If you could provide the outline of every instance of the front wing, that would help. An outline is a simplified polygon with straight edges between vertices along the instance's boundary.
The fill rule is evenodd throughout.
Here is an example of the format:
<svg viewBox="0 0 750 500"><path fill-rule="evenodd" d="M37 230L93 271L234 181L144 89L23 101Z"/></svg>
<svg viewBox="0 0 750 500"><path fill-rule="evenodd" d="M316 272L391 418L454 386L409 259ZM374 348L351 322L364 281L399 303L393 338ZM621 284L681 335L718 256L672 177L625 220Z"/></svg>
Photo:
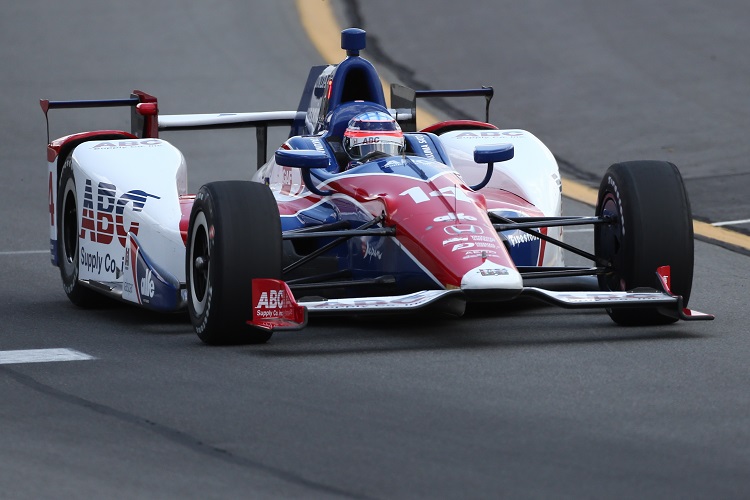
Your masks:
<svg viewBox="0 0 750 500"><path fill-rule="evenodd" d="M464 313L467 300L463 290L427 290L404 295L333 299L297 302L285 282L271 279L255 279L253 283L253 304L252 319L247 323L268 330L285 329L301 329L306 325L308 313L314 315L329 315L403 313L434 308L445 314L460 316ZM685 308L682 296L672 294L669 287L670 275L668 265L656 270L663 290L639 289L628 291L574 291L562 292L533 287L524 287L521 296L533 297L554 305L572 309L591 308L634 308L655 307L665 314L684 321L707 320L715 319L713 315ZM269 297L273 294L284 299L262 300L258 297ZM267 320L274 317L274 321Z"/></svg>

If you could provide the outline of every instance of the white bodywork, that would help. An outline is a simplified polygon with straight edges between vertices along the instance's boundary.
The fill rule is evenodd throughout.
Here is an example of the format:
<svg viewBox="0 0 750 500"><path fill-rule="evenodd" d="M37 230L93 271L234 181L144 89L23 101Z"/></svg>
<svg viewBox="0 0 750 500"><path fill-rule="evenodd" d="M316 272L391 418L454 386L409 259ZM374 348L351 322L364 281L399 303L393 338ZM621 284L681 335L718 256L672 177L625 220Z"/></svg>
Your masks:
<svg viewBox="0 0 750 500"><path fill-rule="evenodd" d="M123 282L122 270L128 231L136 236L146 254L181 282L185 283L185 246L180 233L181 211L179 197L187 193L186 165L182 153L167 141L150 138L82 142L72 153L72 166L76 184L79 236L79 279L117 285ZM56 229L53 224L51 239L56 240ZM51 172L57 167L54 161L50 166Z"/></svg>
<svg viewBox="0 0 750 500"><path fill-rule="evenodd" d="M475 147L481 145L513 144L514 148L514 159L495 164L492 177L484 189L501 189L517 195L532 204L546 216L560 216L562 211L561 181L557 162L548 148L530 132L518 129L508 130L458 130L445 133L438 137L450 158L453 165L468 185L474 185L482 180L486 172L486 165L474 163L473 156ZM555 245L545 245L544 266L564 266L563 249ZM562 241L562 227L549 227L546 234Z"/></svg>

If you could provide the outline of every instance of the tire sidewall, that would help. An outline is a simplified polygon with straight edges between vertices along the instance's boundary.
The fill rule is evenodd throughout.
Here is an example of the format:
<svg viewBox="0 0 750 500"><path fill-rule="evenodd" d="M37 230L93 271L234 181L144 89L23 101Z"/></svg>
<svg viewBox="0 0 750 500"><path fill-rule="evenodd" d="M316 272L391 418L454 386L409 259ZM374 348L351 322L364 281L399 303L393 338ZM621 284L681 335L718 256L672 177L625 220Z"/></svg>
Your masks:
<svg viewBox="0 0 750 500"><path fill-rule="evenodd" d="M692 287L693 265L693 243L692 220L689 203L682 179L676 167L672 163L655 161L641 161L615 164L608 169L599 188L596 215L601 216L606 212L614 216L613 224L595 226L595 254L611 261L612 274L599 276L600 289L605 290L621 291L644 287L661 289L656 272L658 267L667 265L671 266L673 294L682 295L686 306ZM650 309L611 309L610 314L619 324L653 324L669 322L666 317Z"/></svg>
<svg viewBox="0 0 750 500"><path fill-rule="evenodd" d="M107 298L88 287L79 281L80 265L79 255L80 247L79 233L80 229L80 220L76 181L72 164L72 155L69 155L64 164L59 177L58 190L57 228L58 248L58 265L64 290L70 301L79 307L90 308L100 307L106 303ZM70 200L75 211L75 217L70 217L67 212L67 205ZM68 237L68 244L65 243Z"/></svg>
<svg viewBox="0 0 750 500"><path fill-rule="evenodd" d="M202 338L205 331L208 327L213 307L213 289L217 279L215 266L210 265L215 253L214 240L210 236L212 229L215 231L214 211L211 197L208 191L202 188L196 196L191 214L189 226L186 266L186 275L188 298L188 307L191 321L198 336ZM195 258L196 239L206 236L206 240L209 258L207 275L206 288L201 297L197 297L195 291L195 270L192 264Z"/></svg>
<svg viewBox="0 0 750 500"><path fill-rule="evenodd" d="M57 221L58 233L58 259L64 290L69 295L73 292L78 282L79 272L79 250L78 237L74 238L76 243L74 253L72 256L68 254L69 249L66 243L69 236L65 234L72 229L68 227L70 221L66 215L66 209L71 196L76 210L76 225L73 229L77 234L78 230L78 209L76 185L75 179L73 174L70 159L67 159L62 171L58 199L60 202Z"/></svg>

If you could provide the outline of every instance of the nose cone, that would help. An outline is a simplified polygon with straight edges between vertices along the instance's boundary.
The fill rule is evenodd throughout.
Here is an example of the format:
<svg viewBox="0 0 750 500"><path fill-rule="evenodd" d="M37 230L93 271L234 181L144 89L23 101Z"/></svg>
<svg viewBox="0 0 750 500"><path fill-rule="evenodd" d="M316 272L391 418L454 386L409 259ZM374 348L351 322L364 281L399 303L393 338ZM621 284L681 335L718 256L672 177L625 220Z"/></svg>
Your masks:
<svg viewBox="0 0 750 500"><path fill-rule="evenodd" d="M517 296L521 291L523 287L523 281L521 275L516 269L508 267L486 260L480 265L464 274L462 278L460 288L469 295L473 295L494 300L509 300Z"/></svg>

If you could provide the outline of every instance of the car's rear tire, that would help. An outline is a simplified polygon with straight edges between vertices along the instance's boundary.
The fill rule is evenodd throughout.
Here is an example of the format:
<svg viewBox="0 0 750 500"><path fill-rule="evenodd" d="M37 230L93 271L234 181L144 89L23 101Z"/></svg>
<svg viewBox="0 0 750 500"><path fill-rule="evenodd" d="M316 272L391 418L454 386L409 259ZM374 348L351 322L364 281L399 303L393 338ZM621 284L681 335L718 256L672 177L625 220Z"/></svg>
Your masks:
<svg viewBox="0 0 750 500"><path fill-rule="evenodd" d="M262 184L244 181L223 181L206 184L198 192L192 208L187 238L186 261L186 278L189 315L196 332L201 340L208 344L266 343L272 333L246 324L252 313L252 278L281 278L281 228L278 208L270 189Z"/></svg>
<svg viewBox="0 0 750 500"><path fill-rule="evenodd" d="M656 271L659 266L669 265L671 269L671 288L673 293L682 296L686 306L692 289L694 253L692 219L689 201L681 175L674 164L660 161L633 161L611 165L599 187L596 215L612 215L613 223L595 226L595 254L611 262L611 272L598 278L601 290L618 291L646 287L660 289ZM662 314L657 308L621 308L608 310L610 317L617 323L623 325L654 325L675 322L676 318Z"/></svg>
<svg viewBox="0 0 750 500"><path fill-rule="evenodd" d="M58 186L57 234L58 248L58 264L65 292L71 302L79 307L90 308L101 306L107 299L102 295L82 284L79 280L79 222L76 184L72 166L72 157L68 156L61 171Z"/></svg>

